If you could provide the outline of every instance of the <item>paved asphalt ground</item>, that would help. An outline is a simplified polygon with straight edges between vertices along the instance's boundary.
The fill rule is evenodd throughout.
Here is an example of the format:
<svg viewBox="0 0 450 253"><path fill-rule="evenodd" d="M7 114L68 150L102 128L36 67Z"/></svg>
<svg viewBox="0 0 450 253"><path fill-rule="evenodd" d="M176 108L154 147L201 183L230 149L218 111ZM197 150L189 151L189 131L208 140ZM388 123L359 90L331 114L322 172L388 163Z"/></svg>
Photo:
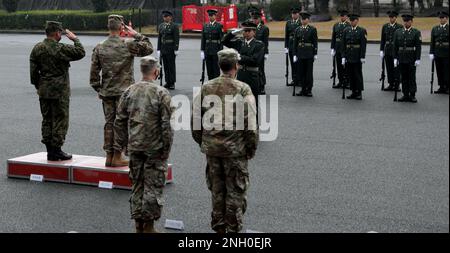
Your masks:
<svg viewBox="0 0 450 253"><path fill-rule="evenodd" d="M380 91L380 62L377 45L369 45L364 72L366 90L363 101L341 100L341 91L331 89L329 43L319 44L319 59L315 65L314 98L291 97L291 89L284 85L284 56L281 42L271 42L270 47L270 58L267 63L268 94L278 95L279 107L279 132L276 141L260 143L256 158L249 163L251 185L248 194L248 210L245 216L245 229L269 232L449 232L449 97L445 95L433 95L429 94L430 62L427 55L428 47L423 48L422 64L418 69L417 81L418 85L417 104L392 102L393 93ZM100 189L93 187L53 183L40 183L6 178L6 159L45 150L40 141L40 115L37 95L29 82L28 57L33 45L44 37L36 35L0 35L0 162L0 232L133 232L133 224L129 217L129 191ZM177 131L170 160L174 165L175 183L165 188L166 202L162 218L158 225L161 230L165 218L185 221L185 232L209 232L211 201L205 182L205 159L192 139L189 131ZM70 126L65 150L77 154L103 156L102 148L103 116L100 101L89 85L90 55L95 44L104 38L80 36L88 54L83 60L73 63L70 71L72 88ZM192 87L199 85L201 63L199 57L199 40L183 38L177 62L177 89L171 93L192 95Z"/></svg>

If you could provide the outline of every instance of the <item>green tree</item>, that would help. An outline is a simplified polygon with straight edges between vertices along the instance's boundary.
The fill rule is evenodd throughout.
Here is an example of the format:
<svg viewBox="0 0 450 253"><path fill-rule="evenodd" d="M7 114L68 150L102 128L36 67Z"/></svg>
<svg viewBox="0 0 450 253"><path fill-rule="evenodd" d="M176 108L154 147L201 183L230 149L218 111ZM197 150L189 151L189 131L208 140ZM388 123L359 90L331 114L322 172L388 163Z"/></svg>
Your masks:
<svg viewBox="0 0 450 253"><path fill-rule="evenodd" d="M6 11L10 13L16 11L18 6L18 0L2 0L2 3Z"/></svg>
<svg viewBox="0 0 450 253"><path fill-rule="evenodd" d="M300 5L298 0L272 0L270 6L270 13L273 20L278 20L278 21L287 19L290 15L290 9L295 6L299 8Z"/></svg>
<svg viewBox="0 0 450 253"><path fill-rule="evenodd" d="M94 8L94 12L98 13L105 12L109 9L109 6L106 0L91 0L92 3Z"/></svg>

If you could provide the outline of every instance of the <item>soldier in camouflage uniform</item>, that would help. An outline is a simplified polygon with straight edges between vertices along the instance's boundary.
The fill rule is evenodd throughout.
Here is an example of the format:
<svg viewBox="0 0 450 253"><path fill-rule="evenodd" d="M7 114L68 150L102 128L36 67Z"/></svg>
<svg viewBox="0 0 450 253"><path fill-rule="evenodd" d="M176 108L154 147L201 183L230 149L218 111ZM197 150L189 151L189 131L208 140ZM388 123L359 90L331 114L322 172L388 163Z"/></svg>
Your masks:
<svg viewBox="0 0 450 253"><path fill-rule="evenodd" d="M287 21L285 27L285 41L284 45L285 49L285 54L288 54L291 66L291 68L292 82L287 85L290 86L294 85L295 81L296 79L297 81L297 64L293 61L294 39L295 30L301 25L300 18L300 8L296 7L292 7L294 8L291 8L291 15L292 19Z"/></svg>
<svg viewBox="0 0 450 253"><path fill-rule="evenodd" d="M212 194L211 228L218 233L239 232L242 228L243 216L247 208L246 195L249 184L248 160L253 158L257 149L258 135L256 120L256 109L255 98L250 87L246 84L236 79L239 58L239 54L233 49L224 49L218 53L219 57L219 64L223 74L202 86L201 93L194 97L194 109L192 117L192 134L194 139L200 146L207 159L206 178L207 186ZM217 96L221 101L223 106L218 109L222 112L222 123L219 128L215 125L211 128L200 126L205 113L212 108L200 106L208 96ZM230 96L234 102L225 107L225 100L230 101L225 96ZM242 109L242 118L238 118L236 111ZM242 129L237 128L241 119ZM232 130L222 130L230 126Z"/></svg>
<svg viewBox="0 0 450 253"><path fill-rule="evenodd" d="M129 176L132 183L132 191L130 199L131 217L136 223L136 232L152 233L157 232L154 228L154 222L160 218L163 204L162 194L167 170L167 163L173 140L173 131L170 122L174 109L171 105L171 98L168 91L155 82L160 72L159 62L153 57L147 56L141 59L141 70L143 77L141 81L130 86L123 94L120 99L114 126L116 132L115 139L115 145L122 146L128 144L130 155Z"/></svg>
<svg viewBox="0 0 450 253"><path fill-rule="evenodd" d="M218 59L217 52L223 49L223 46L221 41L223 36L223 28L222 24L216 21L217 10L212 9L207 11L210 19L210 22L203 25L203 28L201 42L201 59L205 61L206 68L207 70L208 80L212 80L220 75L220 69L218 65Z"/></svg>
<svg viewBox="0 0 450 253"><path fill-rule="evenodd" d="M435 93L442 94L449 94L449 73L448 69L449 63L449 27L448 18L449 16L447 12L443 11L438 13L440 20L440 25L433 27L431 34L430 55L430 60L435 61L436 70L439 88Z"/></svg>
<svg viewBox="0 0 450 253"><path fill-rule="evenodd" d="M399 68L402 81L402 90L403 96L397 100L400 102L408 102L417 103L417 100L415 96L417 90L416 77L416 69L420 64L422 39L420 31L412 27L413 17L414 16L407 14L402 15L404 23L404 28L396 31L394 37L394 66Z"/></svg>
<svg viewBox="0 0 450 253"><path fill-rule="evenodd" d="M384 91L392 91L396 89L399 91L396 86L396 82L400 80L400 75L398 69L394 68L394 60L393 53L394 55L393 45L394 35L397 30L404 27L396 22L398 16L398 12L394 11L388 11L387 13L390 19L390 22L386 24L382 27L381 36L380 52L380 56L385 63L388 80L389 86L384 89Z"/></svg>
<svg viewBox="0 0 450 253"><path fill-rule="evenodd" d="M179 44L179 29L177 25L173 21L173 14L169 11L163 11L162 13L164 21L158 28L159 33L158 36L157 51L158 57L162 57L164 71L166 84L163 86L171 90L175 89L176 77L176 68L175 59L178 54Z"/></svg>
<svg viewBox="0 0 450 253"><path fill-rule="evenodd" d="M317 58L318 46L318 38L317 29L313 26L309 25L310 18L310 14L302 11L301 15L302 19L301 21L302 25L295 30L294 37L294 61L297 65L298 80L296 80L297 86L299 83L302 88L296 95L301 96L312 97L312 90L314 78L313 77L313 68L314 62Z"/></svg>
<svg viewBox="0 0 450 253"><path fill-rule="evenodd" d="M69 107L70 89L69 72L70 62L82 59L85 55L85 51L77 36L68 30L66 30L66 36L75 43L72 45L60 43L63 30L61 23L53 21L47 21L45 30L47 37L44 41L35 45L30 55L30 72L31 84L36 87L39 98L41 113L43 118L42 123L42 143L46 144L47 152L47 159L53 161L72 159L72 155L63 152L61 148L64 143L69 124Z"/></svg>
<svg viewBox="0 0 450 253"><path fill-rule="evenodd" d="M153 51L152 45L148 38L138 33L131 28L123 24L123 17L119 15L110 15L108 18L109 37L94 48L91 60L90 83L92 87L98 94L102 102L105 119L104 132L104 144L103 148L106 153L106 161L105 166L125 166L129 163L122 158L122 152L123 147L114 146L114 135L113 126L117 107L120 97L125 89L127 89L134 81L134 70L133 65L135 56L141 57L151 54ZM119 37L119 33L125 28L130 35L134 37L134 39Z"/></svg>
<svg viewBox="0 0 450 253"><path fill-rule="evenodd" d="M264 43L265 48L264 49L264 61L262 61L260 66L261 70L261 85L260 94L262 95L266 94L265 88L266 84L265 63L269 56L269 52L268 48L269 44L269 36L270 32L269 29L264 23L261 18L261 12L262 11L258 10L252 13L252 21L257 25L255 37L257 41L258 40Z"/></svg>
<svg viewBox="0 0 450 253"><path fill-rule="evenodd" d="M344 10L339 11L340 17L340 22L334 24L332 33L331 48L331 55L335 58L338 78L339 81L338 84L334 85L333 88L341 88L344 83L348 88L348 82L346 82L344 66L340 64L342 60L342 57L344 49L342 45L343 35L344 30L348 27L350 27L350 23L348 21L348 11Z"/></svg>
<svg viewBox="0 0 450 253"><path fill-rule="evenodd" d="M344 67L345 65L346 75L347 75L352 93L351 95L347 96L347 100L348 99L362 100L362 92L364 89L364 82L363 77L362 66L365 62L366 51L367 43L367 31L362 27L358 26L359 20L359 14L350 14L349 17L352 26L346 28L343 33L343 49L344 47L343 56L341 63Z"/></svg>

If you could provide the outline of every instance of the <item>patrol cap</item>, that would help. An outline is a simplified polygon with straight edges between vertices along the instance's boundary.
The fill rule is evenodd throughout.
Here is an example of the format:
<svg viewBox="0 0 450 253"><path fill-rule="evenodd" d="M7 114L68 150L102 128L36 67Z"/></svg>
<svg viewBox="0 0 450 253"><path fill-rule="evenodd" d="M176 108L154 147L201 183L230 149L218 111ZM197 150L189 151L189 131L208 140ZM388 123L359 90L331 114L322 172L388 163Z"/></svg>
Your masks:
<svg viewBox="0 0 450 253"><path fill-rule="evenodd" d="M117 29L123 23L124 19L122 15L112 14L108 16L108 27L112 28L116 28Z"/></svg>
<svg viewBox="0 0 450 253"><path fill-rule="evenodd" d="M307 12L301 12L300 14L303 20L304 19L309 19L311 16L311 14Z"/></svg>
<svg viewBox="0 0 450 253"><path fill-rule="evenodd" d="M449 16L448 12L442 11L440 11L436 14L441 18L449 17Z"/></svg>
<svg viewBox="0 0 450 253"><path fill-rule="evenodd" d="M391 10L387 12L387 15L390 17L396 17L400 14L398 12L394 10Z"/></svg>
<svg viewBox="0 0 450 253"><path fill-rule="evenodd" d="M410 14L404 14L401 16L403 19L403 21L409 21L413 20L414 16Z"/></svg>
<svg viewBox="0 0 450 253"><path fill-rule="evenodd" d="M253 11L251 14L252 18L260 18L261 16L261 12L259 11Z"/></svg>
<svg viewBox="0 0 450 253"><path fill-rule="evenodd" d="M291 13L298 13L302 10L298 7L292 7L291 9Z"/></svg>
<svg viewBox="0 0 450 253"><path fill-rule="evenodd" d="M240 59L240 54L235 49L231 48L226 48L228 49L224 49L218 52L218 62L229 61L227 62L237 63L241 58Z"/></svg>
<svg viewBox="0 0 450 253"><path fill-rule="evenodd" d="M167 10L163 10L165 11L162 11L162 16L166 17L167 16L173 16L173 13Z"/></svg>
<svg viewBox="0 0 450 253"><path fill-rule="evenodd" d="M242 23L241 26L244 30L252 29L256 30L257 26L256 24L250 21L246 21Z"/></svg>
<svg viewBox="0 0 450 253"><path fill-rule="evenodd" d="M211 9L207 10L208 15L211 16L215 15L219 12L218 11L214 9Z"/></svg>
<svg viewBox="0 0 450 253"><path fill-rule="evenodd" d="M62 23L61 22L53 21L46 21L45 29L46 33L51 33L59 31L63 31Z"/></svg>
<svg viewBox="0 0 450 253"><path fill-rule="evenodd" d="M359 19L360 15L358 14L353 13L348 15L350 20L351 21L355 21L353 20Z"/></svg>
<svg viewBox="0 0 450 253"><path fill-rule="evenodd" d="M160 66L159 62L155 57L151 56L146 56L141 58L140 63L141 67L146 67L155 66L156 68L160 68Z"/></svg>
<svg viewBox="0 0 450 253"><path fill-rule="evenodd" d="M340 10L337 12L341 15L339 16L345 16L349 14L349 12L347 10L343 9L341 10Z"/></svg>

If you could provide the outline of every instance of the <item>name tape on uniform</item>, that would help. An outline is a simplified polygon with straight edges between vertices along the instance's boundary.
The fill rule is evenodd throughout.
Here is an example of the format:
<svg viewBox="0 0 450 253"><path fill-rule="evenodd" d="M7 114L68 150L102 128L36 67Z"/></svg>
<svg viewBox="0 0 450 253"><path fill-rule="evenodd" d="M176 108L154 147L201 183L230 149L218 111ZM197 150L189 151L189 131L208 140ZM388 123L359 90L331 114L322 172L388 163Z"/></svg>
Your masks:
<svg viewBox="0 0 450 253"><path fill-rule="evenodd" d="M253 230L248 229L247 228L246 233L264 233L264 232Z"/></svg>
<svg viewBox="0 0 450 253"><path fill-rule="evenodd" d="M113 188L113 184L112 182L104 181L99 181L98 187L101 188L107 189L111 189Z"/></svg>
<svg viewBox="0 0 450 253"><path fill-rule="evenodd" d="M35 174L31 174L30 177L30 181L43 182L44 178L44 176L42 175Z"/></svg>
<svg viewBox="0 0 450 253"><path fill-rule="evenodd" d="M174 220L166 219L165 224L165 228L179 230L184 230L184 225L183 221Z"/></svg>

